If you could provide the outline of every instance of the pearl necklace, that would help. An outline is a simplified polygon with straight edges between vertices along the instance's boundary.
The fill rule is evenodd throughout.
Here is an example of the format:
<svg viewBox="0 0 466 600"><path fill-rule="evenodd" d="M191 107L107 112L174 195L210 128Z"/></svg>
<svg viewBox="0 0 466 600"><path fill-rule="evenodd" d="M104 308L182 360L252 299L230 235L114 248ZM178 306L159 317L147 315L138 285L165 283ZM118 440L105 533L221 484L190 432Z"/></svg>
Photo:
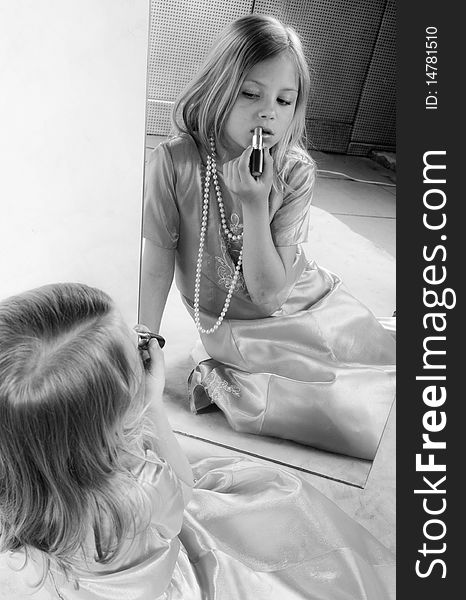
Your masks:
<svg viewBox="0 0 466 600"><path fill-rule="evenodd" d="M227 296L221 312L214 325L210 329L205 329L201 326L199 309L200 285L201 274L205 240L207 228L209 206L210 188L210 182L212 177L217 199L222 227L226 237L234 241L243 239L243 232L234 235L227 226L221 189L218 181L216 165L216 154L214 141L213 137L210 136L211 154L207 156L207 161L203 193L203 205L198 256L196 268L194 296L194 318L195 324L199 332L206 334L211 334L215 332L221 324L228 310L232 296L238 280L242 262L242 257L243 249L241 248L233 277L229 287Z"/></svg>
<svg viewBox="0 0 466 600"><path fill-rule="evenodd" d="M222 227L227 238L234 241L241 240L243 236L243 232L235 234L233 234L227 225L223 200L217 174L215 157L216 153L215 144L212 135L210 138L211 155L207 157L207 165L209 168L209 161L211 165L212 176L214 188L215 189Z"/></svg>

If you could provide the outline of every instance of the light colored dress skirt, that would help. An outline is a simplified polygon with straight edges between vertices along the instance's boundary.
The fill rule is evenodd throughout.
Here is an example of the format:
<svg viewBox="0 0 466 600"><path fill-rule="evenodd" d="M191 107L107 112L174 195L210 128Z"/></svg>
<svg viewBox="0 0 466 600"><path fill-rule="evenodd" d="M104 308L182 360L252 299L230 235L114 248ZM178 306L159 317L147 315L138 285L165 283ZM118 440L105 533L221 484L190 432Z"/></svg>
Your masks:
<svg viewBox="0 0 466 600"><path fill-rule="evenodd" d="M67 600L374 600L395 600L395 557L369 533L312 486L289 472L243 458L206 458L192 466L196 483L192 491L179 481L167 464L153 457L151 461L142 465L137 476L152 501L152 512L149 528L132 540L117 562L97 564L92 561L93 551L90 547L88 559L66 578L53 565L44 585L52 597ZM39 551L31 552L23 572L24 576L40 578L46 559ZM26 557L19 552L16 559L17 569Z"/></svg>
<svg viewBox="0 0 466 600"><path fill-rule="evenodd" d="M280 437L318 448L370 460L374 459L395 395L395 354L394 319L380 323L368 309L347 292L338 277L310 261L289 297L279 310L270 317L258 319L226 319L213 335L201 335L202 343L211 359L202 361L191 374L189 381L191 408L196 413L213 402L223 411L230 425L237 431ZM215 322L215 316L203 312L201 320L205 329ZM192 315L192 307L185 303Z"/></svg>

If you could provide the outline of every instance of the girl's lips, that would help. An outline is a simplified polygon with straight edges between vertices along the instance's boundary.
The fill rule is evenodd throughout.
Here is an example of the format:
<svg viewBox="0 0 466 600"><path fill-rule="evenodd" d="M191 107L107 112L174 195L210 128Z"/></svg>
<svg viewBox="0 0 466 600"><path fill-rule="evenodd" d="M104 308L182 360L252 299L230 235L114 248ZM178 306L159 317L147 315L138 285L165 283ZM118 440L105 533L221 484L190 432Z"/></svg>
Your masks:
<svg viewBox="0 0 466 600"><path fill-rule="evenodd" d="M274 132L271 130L263 127L262 132L263 137L269 136L269 137L274 135ZM251 134L254 134L254 129L252 129L251 132Z"/></svg>

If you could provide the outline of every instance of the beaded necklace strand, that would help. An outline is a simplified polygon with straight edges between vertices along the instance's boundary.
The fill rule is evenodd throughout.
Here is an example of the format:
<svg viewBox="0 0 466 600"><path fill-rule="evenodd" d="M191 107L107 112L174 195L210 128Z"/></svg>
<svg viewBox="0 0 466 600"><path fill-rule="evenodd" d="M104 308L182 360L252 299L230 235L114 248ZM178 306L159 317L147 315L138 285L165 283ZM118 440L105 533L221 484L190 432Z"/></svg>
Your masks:
<svg viewBox="0 0 466 600"><path fill-rule="evenodd" d="M210 139L211 153L207 157L207 161L203 192L203 204L199 246L195 278L194 301L194 319L196 327L200 333L211 334L215 332L221 324L228 310L233 292L234 292L238 279L242 263L243 249L241 248L235 270L222 310L215 323L211 328L205 329L201 326L199 309L200 303L200 285L202 264L208 219L210 188L210 181L212 179L220 215L221 224L224 233L227 238L233 241L242 240L243 232L237 234L233 234L227 225L223 200L217 174L216 159L216 151L213 137L211 135Z"/></svg>

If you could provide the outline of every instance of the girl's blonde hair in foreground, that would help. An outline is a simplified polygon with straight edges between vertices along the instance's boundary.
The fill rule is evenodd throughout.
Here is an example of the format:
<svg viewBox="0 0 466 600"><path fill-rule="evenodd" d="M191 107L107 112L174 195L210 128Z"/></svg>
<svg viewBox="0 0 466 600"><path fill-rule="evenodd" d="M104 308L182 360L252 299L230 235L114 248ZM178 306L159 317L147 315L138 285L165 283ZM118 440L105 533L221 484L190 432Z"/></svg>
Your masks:
<svg viewBox="0 0 466 600"><path fill-rule="evenodd" d="M238 19L223 31L212 48L200 70L184 92L176 102L173 110L172 117L176 131L190 134L208 155L210 151L209 137L213 133L221 142L224 135L226 122L248 72L258 63L287 52L294 61L299 84L298 94L293 119L283 138L272 150L277 170L278 183L286 186L285 177L289 159L295 159L314 164L305 147L305 114L310 88L310 80L308 68L300 40L295 31L272 16L252 14Z"/></svg>
<svg viewBox="0 0 466 600"><path fill-rule="evenodd" d="M55 284L36 289L0 302L0 551L34 548L44 551L66 571L93 527L97 561L107 563L117 554L125 538L136 525L135 515L144 496L134 492L137 483L124 463L125 451L143 453L151 444L146 432L144 399L141 388L142 366L139 374L135 357L128 356L129 333L109 296L99 290L79 284Z"/></svg>

